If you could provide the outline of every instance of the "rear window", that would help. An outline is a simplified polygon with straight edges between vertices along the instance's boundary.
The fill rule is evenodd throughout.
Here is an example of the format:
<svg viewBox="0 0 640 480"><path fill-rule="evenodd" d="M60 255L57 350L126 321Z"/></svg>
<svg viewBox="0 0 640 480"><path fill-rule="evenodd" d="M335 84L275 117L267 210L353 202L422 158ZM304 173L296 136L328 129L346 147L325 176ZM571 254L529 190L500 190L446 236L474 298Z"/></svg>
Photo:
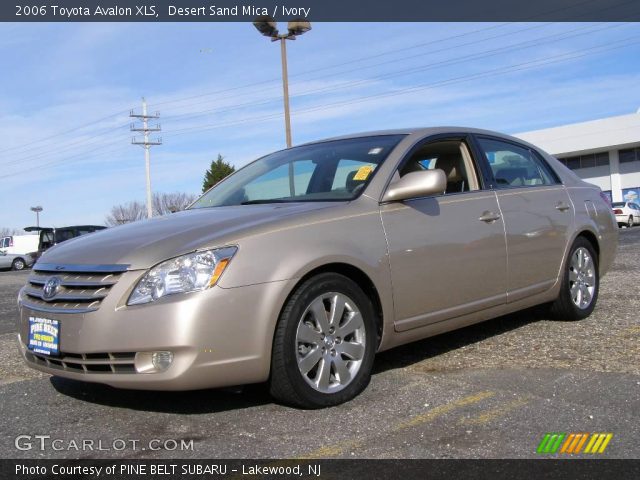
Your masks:
<svg viewBox="0 0 640 480"><path fill-rule="evenodd" d="M614 202L613 204L612 202L612 207L621 208L625 207L625 202Z"/></svg>

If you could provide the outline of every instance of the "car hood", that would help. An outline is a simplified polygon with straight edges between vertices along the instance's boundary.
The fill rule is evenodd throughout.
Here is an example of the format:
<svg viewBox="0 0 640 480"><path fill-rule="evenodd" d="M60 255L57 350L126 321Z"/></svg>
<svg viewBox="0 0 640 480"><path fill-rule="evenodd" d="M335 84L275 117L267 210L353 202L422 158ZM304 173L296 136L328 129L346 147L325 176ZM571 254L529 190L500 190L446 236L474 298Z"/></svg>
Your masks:
<svg viewBox="0 0 640 480"><path fill-rule="evenodd" d="M248 235L266 225L283 220L292 216L306 216L311 211L337 207L341 203L307 202L298 203L233 206L190 210L110 228L76 238L62 243L46 251L39 260L38 264L105 265L123 264L128 265L130 270L145 269L165 260L197 249L221 246L240 241L243 235Z"/></svg>

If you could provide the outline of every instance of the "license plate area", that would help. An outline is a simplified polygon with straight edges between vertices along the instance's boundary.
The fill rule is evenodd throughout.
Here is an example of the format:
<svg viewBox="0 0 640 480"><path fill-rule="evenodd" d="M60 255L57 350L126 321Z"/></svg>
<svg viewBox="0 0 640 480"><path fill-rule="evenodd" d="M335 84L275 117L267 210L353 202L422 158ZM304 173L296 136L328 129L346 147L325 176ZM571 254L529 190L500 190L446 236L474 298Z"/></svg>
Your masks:
<svg viewBox="0 0 640 480"><path fill-rule="evenodd" d="M59 355L60 322L57 320L31 316L29 318L29 331L27 347L32 352L50 356L55 356Z"/></svg>

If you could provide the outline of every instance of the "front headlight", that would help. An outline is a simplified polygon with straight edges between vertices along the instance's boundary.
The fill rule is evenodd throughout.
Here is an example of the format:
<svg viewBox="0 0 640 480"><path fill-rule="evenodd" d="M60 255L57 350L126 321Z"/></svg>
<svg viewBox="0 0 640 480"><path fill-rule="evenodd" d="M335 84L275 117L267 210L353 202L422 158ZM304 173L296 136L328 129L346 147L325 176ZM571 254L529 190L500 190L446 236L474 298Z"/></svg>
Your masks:
<svg viewBox="0 0 640 480"><path fill-rule="evenodd" d="M128 299L127 305L134 305L148 303L168 295L198 291L214 286L236 252L238 247L226 247L222 248L195 252L162 262L149 270L138 283Z"/></svg>

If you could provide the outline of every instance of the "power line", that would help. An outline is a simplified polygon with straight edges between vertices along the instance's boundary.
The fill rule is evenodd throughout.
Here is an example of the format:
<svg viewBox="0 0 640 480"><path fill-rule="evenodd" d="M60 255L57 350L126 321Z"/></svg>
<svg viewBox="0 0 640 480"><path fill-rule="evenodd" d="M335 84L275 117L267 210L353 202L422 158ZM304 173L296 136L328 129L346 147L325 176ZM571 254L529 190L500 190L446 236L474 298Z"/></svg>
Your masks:
<svg viewBox="0 0 640 480"><path fill-rule="evenodd" d="M44 170L52 167L56 167L62 165L69 165L75 163L78 159L83 160L99 158L101 156L129 149L128 145L122 147L122 142L119 140L105 145L105 147L119 145L121 145L115 149L102 149L98 152L96 154L94 150L90 157L88 154L92 151L84 151L80 153L66 157L61 160L59 159L44 163L37 166L38 171ZM32 170L33 169L27 169L14 172L7 173L0 175L0 179L4 178L8 178L21 175Z"/></svg>
<svg viewBox="0 0 640 480"><path fill-rule="evenodd" d="M124 110L100 118L67 130L50 135L34 141L30 142L30 148L25 148L25 146L16 146L1 150L0 153L19 150L23 153L45 149L47 145L38 146L34 147L33 144L40 143L53 139L84 129L89 126L100 123L111 118L128 113ZM440 43L451 39L463 37L509 25L508 21L507 23L496 25L430 41L403 48L390 51L354 60L348 63L360 62L370 58L375 58L383 55L387 55L397 51L416 48L425 45L433 43ZM279 78L271 80L262 81L208 93L157 103L156 106L173 103L178 103L189 99L242 89L275 81L279 81ZM80 144L105 133L128 126L127 124L116 127L107 129L102 132L85 139L73 142L67 146ZM293 77L305 75L316 71L334 68L342 64L335 64L292 75ZM35 159L42 155L36 155Z"/></svg>
<svg viewBox="0 0 640 480"><path fill-rule="evenodd" d="M369 95L354 99L300 109L292 113L296 115L325 110L337 107L370 101L379 98L385 98L402 95L441 86L494 76L502 73L519 71L562 62L621 48L640 43L640 39L631 43L626 41L640 37L636 35L614 42L607 43L593 47L553 56L489 70L468 75L464 75L436 82L417 85L383 93ZM202 131L251 122L277 118L282 115L278 113L242 119L233 122L205 125L197 127L188 127L170 132L167 136L171 137L188 133L194 131ZM580 52L584 53L572 55Z"/></svg>
<svg viewBox="0 0 640 480"><path fill-rule="evenodd" d="M36 140L30 142L30 145L52 139L57 137L66 135L85 128L91 125L99 123L127 112L126 111L121 111L78 126L65 131L56 133L40 139ZM14 146L16 147L11 147L0 150L0 153L3 153L23 148L22 146Z"/></svg>
<svg viewBox="0 0 640 480"><path fill-rule="evenodd" d="M543 44L596 32L621 27L627 24L616 24L598 28L586 27L581 27L549 36L522 42L502 47L431 63L359 80L344 82L330 86L307 90L293 95L294 98L319 93L356 86L369 83L373 81L396 77L427 70L437 66L452 65L463 62L485 58L509 51L535 47ZM214 113L225 113L247 107L266 105L280 100L280 96L267 99L242 103L230 106L185 113L166 117L166 120L174 120L186 117L190 119ZM580 32L574 34L571 32Z"/></svg>
<svg viewBox="0 0 640 480"><path fill-rule="evenodd" d="M223 111L221 112L236 110L245 106L260 105L268 104L275 100L279 101L280 97L276 98L255 102L251 102L221 109L212 109L192 114L187 113L175 115L167 117L169 119L174 119L188 116L192 118L206 113ZM88 137L65 144L61 145L56 144L56 153L60 153L68 150L75 146L84 144L93 139L110 132L128 126L127 124L114 127L110 127ZM447 37L431 42L423 42L419 44L401 49L402 51L420 46L438 42L453 38L457 38L467 36L475 33L493 29L507 24L499 25ZM8 166L26 161L36 160L50 154L49 150L45 151L17 159L11 162L4 163ZM508 32L495 36L478 40L485 41L506 35L513 35L534 28L538 28L538 26L532 26L512 32ZM91 124L97 123L106 119L111 118L120 114L120 113L101 118L86 125L80 126L62 133L68 133L82 129ZM25 149L20 154L49 148L47 144ZM424 54L435 53L463 46L468 44L463 44L451 47L424 53ZM371 56L372 57L377 57L398 51L394 50L385 53ZM381 63L390 63L398 60L395 59ZM374 64L363 68L371 68L377 66ZM313 91L307 91L302 94L308 94L313 93ZM53 135L47 138L54 138L58 135ZM89 142L94 145L101 142ZM324 69L313 69L311 72ZM363 57L362 61L369 57ZM413 57L421 55L421 54L411 56ZM298 74L302 76L305 72Z"/></svg>
<svg viewBox="0 0 640 480"><path fill-rule="evenodd" d="M103 141L101 137L110 132L129 126L128 124L108 129L98 134L83 138L67 144L63 143L59 146L55 145L55 150L53 153L50 146L41 147L37 149L47 148L47 150L32 154L25 157L19 157L3 163L2 166L5 167L28 162L52 155L58 155L70 150L73 151L79 145L83 147L100 145Z"/></svg>
<svg viewBox="0 0 640 480"><path fill-rule="evenodd" d="M313 69L298 73L290 76L296 77L310 74L319 71L323 71L345 65L351 65L369 59L376 58L394 53L401 50L416 48L423 46L472 35L486 31L497 29L510 24L507 22L500 24L438 39L373 55ZM83 129L89 126L100 123L111 118L127 113L127 110L120 111L63 131L55 133L45 137L30 141L30 146L60 137ZM166 101L155 104L158 105L164 105L174 103L179 103L191 99L218 94L240 89L248 88L276 81L280 81L278 77L271 80L256 82L244 85L216 91ZM538 19L543 19L548 15L567 10L572 10L597 0L586 0L576 4L556 9L530 17L521 19L522 22ZM18 150L27 151L32 151L36 148L25 149L23 145L0 149L0 153L10 152ZM601 8L599 11L603 11L618 7L635 2L635 0L631 0Z"/></svg>
<svg viewBox="0 0 640 480"><path fill-rule="evenodd" d="M196 127L189 127L177 130L172 133L175 135L181 135L190 131L213 129L228 126L245 123L258 120L274 118L278 118L281 114L271 114L257 117L251 117L231 122L212 124ZM304 114L311 111L323 110L330 108L335 108L336 106L347 105L353 103L359 103L366 100L372 96L368 96L341 102L335 102L331 104L307 108L295 112L295 114ZM434 84L423 85L419 88L433 88L433 86L438 86L442 84L456 83L462 81L466 81L464 76L437 82ZM574 58L578 58L586 55L579 55L579 56L557 60L548 63L556 63L559 61L563 61L570 60ZM475 74L467 78L471 80L490 72L483 72L485 73ZM608 44L603 44L584 51L596 49L601 49ZM374 98L390 96L389 94L377 94L372 97ZM36 159L44 154L39 154L31 157L27 157L27 159L31 158L31 160ZM14 163L21 163L25 161L25 158L14 161ZM613 44L621 42L635 37L630 37L617 42L613 42ZM85 142L89 139L85 139L74 143L75 144ZM506 67L507 70L517 71L513 70L514 66ZM533 65L527 68L535 67L540 65L544 65L544 63L539 63L539 65ZM513 48L520 44L516 44L505 48ZM64 147L67 151L72 145L71 144ZM455 61L455 59L450 60L438 63L450 62ZM408 93L406 89L402 89L401 93L403 92ZM65 149L59 149L57 153L62 151ZM521 42L521 44L530 42L531 41ZM532 62L539 62L537 59ZM613 47L617 49L622 47ZM595 51L591 54L599 52ZM96 144L100 142L92 142ZM423 68L428 66L423 66ZM306 94L310 92L305 92Z"/></svg>
<svg viewBox="0 0 640 480"><path fill-rule="evenodd" d="M418 85L384 93L364 96L359 98L306 108L294 112L295 115L300 115L373 100L380 98L385 98L402 95L433 88L448 85L489 77L505 73L509 73L572 60L640 43L640 39L629 43L628 40L640 38L640 36L632 36L618 41L603 44L589 48L566 53L543 59L538 59L467 75L460 76L436 82ZM194 127L188 127L171 132L166 136L173 137L199 131L205 131L259 121L278 118L283 114L277 113L241 119L230 122L225 122ZM0 177L1 178L17 174L17 173Z"/></svg>
<svg viewBox="0 0 640 480"><path fill-rule="evenodd" d="M362 57L343 62L307 70L290 75L291 78L299 77L320 71L324 72L329 69L347 65L351 65L362 61L416 48L442 42L453 39L471 35L503 27L511 24L513 22L506 22L500 24L446 37L386 51L378 54ZM274 78L272 79L214 91L162 102L154 104L154 106L165 105L173 103L178 103L189 100L257 86L266 83L279 82L281 78ZM597 0L585 0L574 5L560 8L524 19L521 21L530 21L538 18L542 18L550 14L583 6ZM541 25L536 25L514 32L508 32L484 39L476 40L480 42L536 28L544 28L549 25L557 24L557 22L553 24L548 23ZM627 0L621 3L612 5L599 9L598 12L620 7L624 5L636 3L637 0ZM472 44L477 42L471 42L469 43L445 48L444 50ZM592 12L572 17L578 18ZM228 95L224 98L230 98Z"/></svg>

